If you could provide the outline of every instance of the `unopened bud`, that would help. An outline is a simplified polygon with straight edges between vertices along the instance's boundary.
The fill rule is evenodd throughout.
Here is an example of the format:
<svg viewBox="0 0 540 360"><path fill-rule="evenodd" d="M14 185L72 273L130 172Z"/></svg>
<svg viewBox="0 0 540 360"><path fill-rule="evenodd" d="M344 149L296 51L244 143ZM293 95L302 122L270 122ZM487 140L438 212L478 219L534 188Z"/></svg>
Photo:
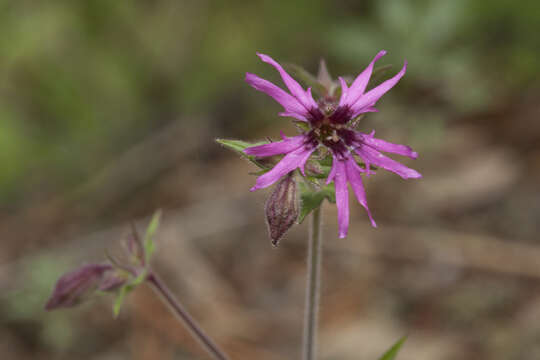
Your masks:
<svg viewBox="0 0 540 360"><path fill-rule="evenodd" d="M117 271L111 264L92 264L85 265L71 272L65 274L58 279L52 294L48 300L45 309L50 310L65 307L72 307L78 305L92 295L96 290L107 291L111 291L123 284L122 278L117 275Z"/></svg>
<svg viewBox="0 0 540 360"><path fill-rule="evenodd" d="M265 210L269 233L273 245L277 246L278 242L283 236L295 223L299 214L299 206L296 191L297 193L297 185L292 172L279 181L268 198L266 203Z"/></svg>

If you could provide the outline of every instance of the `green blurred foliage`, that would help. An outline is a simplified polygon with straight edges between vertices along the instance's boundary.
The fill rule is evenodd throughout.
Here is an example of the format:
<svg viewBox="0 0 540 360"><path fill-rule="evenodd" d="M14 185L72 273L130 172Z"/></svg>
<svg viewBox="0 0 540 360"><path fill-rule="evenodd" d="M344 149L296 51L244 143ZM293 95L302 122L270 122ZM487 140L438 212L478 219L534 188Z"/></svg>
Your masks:
<svg viewBox="0 0 540 360"><path fill-rule="evenodd" d="M325 57L333 74L356 74L382 47L390 52L382 62L394 64L394 71L406 58L410 64L406 82L399 87L400 99L406 102L418 87L438 95L458 112L474 111L491 105L501 97L535 81L540 63L538 33L540 29L540 3L529 1L517 4L508 0L482 1L429 1L425 0L343 1L302 0L284 3L273 1L204 1L198 2L163 0L149 2L83 1L36 2L22 0L0 2L0 160L3 165L0 175L0 195L7 210L24 197L40 191L58 190L78 184L97 170L110 158L165 123L194 114L209 114L211 125L239 131L275 121L275 116L261 105L273 106L272 101L248 90L243 81L244 71L253 71L277 81L277 75L255 56L255 51L267 52L281 61L294 62L314 71L319 58Z"/></svg>

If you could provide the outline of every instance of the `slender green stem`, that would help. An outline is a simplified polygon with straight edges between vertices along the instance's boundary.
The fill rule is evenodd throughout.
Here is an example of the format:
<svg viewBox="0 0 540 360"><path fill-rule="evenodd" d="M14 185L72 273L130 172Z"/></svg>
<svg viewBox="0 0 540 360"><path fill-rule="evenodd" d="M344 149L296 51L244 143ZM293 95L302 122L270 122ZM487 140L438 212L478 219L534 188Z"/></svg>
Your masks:
<svg viewBox="0 0 540 360"><path fill-rule="evenodd" d="M321 212L321 206L313 211L310 227L309 237L307 267L307 282L304 327L303 350L303 360L314 360L316 352L319 298L320 288L321 259L322 255Z"/></svg>
<svg viewBox="0 0 540 360"><path fill-rule="evenodd" d="M193 337L197 339L201 344L214 359L221 360L229 360L229 358L200 327L184 307L175 297L163 281L154 273L151 271L147 278L147 282L151 287L168 306L174 314L187 329L189 329Z"/></svg>

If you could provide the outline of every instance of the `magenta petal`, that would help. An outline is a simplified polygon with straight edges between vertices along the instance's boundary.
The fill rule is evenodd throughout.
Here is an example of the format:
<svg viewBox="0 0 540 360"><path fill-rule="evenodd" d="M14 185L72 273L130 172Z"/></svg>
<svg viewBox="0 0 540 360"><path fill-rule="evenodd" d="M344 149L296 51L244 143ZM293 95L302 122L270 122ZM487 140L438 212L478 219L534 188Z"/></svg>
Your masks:
<svg viewBox="0 0 540 360"><path fill-rule="evenodd" d="M252 191L267 187L278 181L281 177L298 168L303 168L307 160L315 149L316 148L309 148L301 147L285 155L271 170L257 178L255 186L249 190Z"/></svg>
<svg viewBox="0 0 540 360"><path fill-rule="evenodd" d="M367 212L368 216L373 227L377 227L377 226L368 207L367 202L365 191L363 184L362 179L360 172L363 171L356 163L355 159L352 156L347 159L346 166L347 178L359 203L364 207Z"/></svg>
<svg viewBox="0 0 540 360"><path fill-rule="evenodd" d="M335 172L334 179L335 187L336 203L338 215L338 230L340 238L345 238L348 232L349 218L349 203L348 194L347 175L344 162L343 160L338 160L334 156L335 168Z"/></svg>
<svg viewBox="0 0 540 360"><path fill-rule="evenodd" d="M341 86L342 90L341 95L339 106L342 106L346 101L348 97L348 93L349 89L345 80L341 77L337 78L339 79Z"/></svg>
<svg viewBox="0 0 540 360"><path fill-rule="evenodd" d="M246 80L251 86L257 90L265 93L273 98L284 107L286 116L290 116L303 121L307 121L306 118L308 112L304 106L295 98L274 84L251 73L246 73Z"/></svg>
<svg viewBox="0 0 540 360"><path fill-rule="evenodd" d="M327 178L326 183L327 185L331 183L334 179L338 166L338 162L339 162L335 156L333 158L332 167Z"/></svg>
<svg viewBox="0 0 540 360"><path fill-rule="evenodd" d="M261 53L257 53L261 60L273 66L280 74L285 84L293 96L297 98L304 107L308 110L314 107L318 107L316 103L309 92L304 91L300 84L295 80L284 70L282 66L269 56Z"/></svg>
<svg viewBox="0 0 540 360"><path fill-rule="evenodd" d="M376 87L372 89L360 97L353 103L349 103L352 112L354 117L364 112L365 108L373 106L376 102L400 80L406 72L407 62L405 62L403 68L392 78L385 81ZM349 90L349 94L351 94L351 90Z"/></svg>
<svg viewBox="0 0 540 360"><path fill-rule="evenodd" d="M364 71L358 75L347 92L345 93L342 92L342 96L340 100L339 106L347 105L351 106L363 95L372 74L375 62L385 55L387 51L383 50L376 55L372 61ZM342 89L343 87L343 81L342 83Z"/></svg>
<svg viewBox="0 0 540 360"><path fill-rule="evenodd" d="M286 138L282 141L274 142L266 144L251 147L244 149L244 154L260 157L264 157L277 155L282 154L289 153L297 149L302 146L306 139L305 135L300 135L290 138Z"/></svg>
<svg viewBox="0 0 540 360"><path fill-rule="evenodd" d="M405 179L412 178L420 178L423 176L415 170L411 169L400 163L385 156L378 151L374 149L369 146L363 144L354 150L366 163L370 163L374 165L395 173Z"/></svg>
<svg viewBox="0 0 540 360"><path fill-rule="evenodd" d="M302 115L290 112L281 112L277 115L284 117L292 117L300 121L304 122L308 122L307 118Z"/></svg>
<svg viewBox="0 0 540 360"><path fill-rule="evenodd" d="M357 132L356 135L360 142L373 148L376 150L384 152L393 153L400 155L409 157L415 159L418 157L418 154L414 151L409 146L398 144L391 143L384 140L373 137L374 132L370 135Z"/></svg>

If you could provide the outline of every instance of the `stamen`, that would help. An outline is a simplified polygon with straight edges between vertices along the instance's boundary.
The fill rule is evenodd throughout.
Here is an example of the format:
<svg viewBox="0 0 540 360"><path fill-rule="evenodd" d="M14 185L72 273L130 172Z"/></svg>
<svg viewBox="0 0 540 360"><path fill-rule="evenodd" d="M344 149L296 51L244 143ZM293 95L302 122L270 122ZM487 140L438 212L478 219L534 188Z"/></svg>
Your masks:
<svg viewBox="0 0 540 360"><path fill-rule="evenodd" d="M335 142L337 143L339 140L339 136L337 134L336 130L333 130L333 133L331 139Z"/></svg>

